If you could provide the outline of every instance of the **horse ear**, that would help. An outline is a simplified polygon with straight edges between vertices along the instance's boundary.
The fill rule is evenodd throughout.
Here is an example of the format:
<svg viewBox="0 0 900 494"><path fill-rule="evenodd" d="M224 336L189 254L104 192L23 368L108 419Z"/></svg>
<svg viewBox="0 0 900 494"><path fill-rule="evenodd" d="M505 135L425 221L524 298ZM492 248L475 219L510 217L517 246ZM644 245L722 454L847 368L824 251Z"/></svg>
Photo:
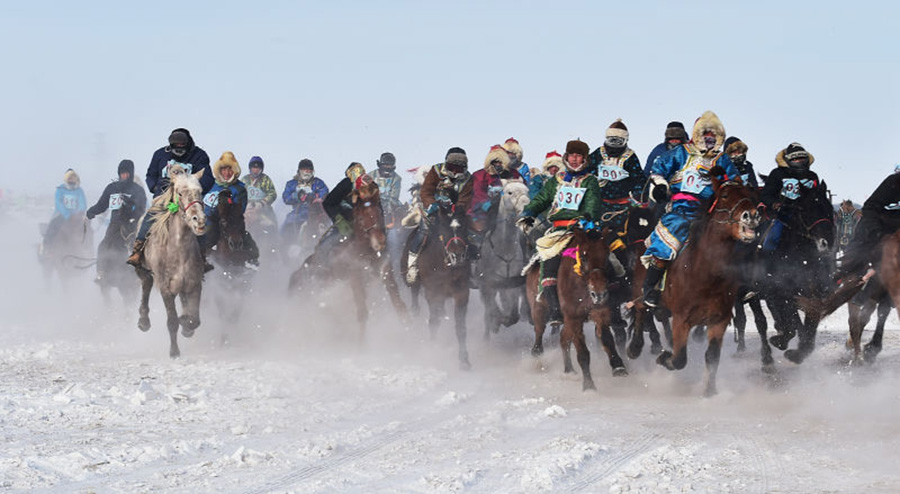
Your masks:
<svg viewBox="0 0 900 494"><path fill-rule="evenodd" d="M205 170L205 168L201 168L198 172L192 174L196 179L200 180L204 174Z"/></svg>
<svg viewBox="0 0 900 494"><path fill-rule="evenodd" d="M720 187L724 181L719 177L727 177L725 170L720 165L716 165L711 168L707 172L709 176L713 186L714 192L717 193Z"/></svg>

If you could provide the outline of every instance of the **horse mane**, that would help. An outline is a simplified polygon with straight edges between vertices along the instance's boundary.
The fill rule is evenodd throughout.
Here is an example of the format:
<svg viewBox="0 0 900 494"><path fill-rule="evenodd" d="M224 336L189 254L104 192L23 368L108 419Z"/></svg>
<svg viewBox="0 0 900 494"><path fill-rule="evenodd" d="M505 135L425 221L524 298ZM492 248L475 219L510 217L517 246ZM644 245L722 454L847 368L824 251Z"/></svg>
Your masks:
<svg viewBox="0 0 900 494"><path fill-rule="evenodd" d="M154 219L154 223L151 226L147 237L152 236L159 238L162 243L166 243L168 235L167 222L176 214L168 210L168 204L174 200L174 183L167 188L163 194L153 199L152 203L146 214L148 218Z"/></svg>

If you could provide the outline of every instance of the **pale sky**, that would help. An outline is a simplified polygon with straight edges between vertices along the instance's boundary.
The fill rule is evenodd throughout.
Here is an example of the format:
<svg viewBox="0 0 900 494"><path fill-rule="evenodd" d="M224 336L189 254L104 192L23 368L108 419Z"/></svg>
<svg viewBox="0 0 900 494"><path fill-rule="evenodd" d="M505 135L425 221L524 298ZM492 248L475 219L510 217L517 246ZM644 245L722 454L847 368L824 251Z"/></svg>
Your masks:
<svg viewBox="0 0 900 494"><path fill-rule="evenodd" d="M77 1L4 2L0 19L3 177L0 188L50 193L69 166L80 172L90 203L114 175L119 159L132 158L140 176L172 129L185 126L214 161L224 150L233 150L244 169L251 155L260 155L279 190L293 174L300 158L311 157L319 174L331 187L352 160L372 167L383 150L396 154L399 169L440 162L449 146L467 149L471 170L479 169L490 146L513 136L522 142L526 162L539 167L547 151L564 149L566 141L578 136L596 148L610 122L621 117L630 130L630 145L644 161L670 120L681 120L688 128L705 109L718 113L728 133L744 139L757 172L770 172L776 152L796 140L816 157L813 167L837 196L861 202L900 161L896 143L900 134L900 37L896 25L900 10L895 2L744 2L631 1L627 2L275 2Z"/></svg>

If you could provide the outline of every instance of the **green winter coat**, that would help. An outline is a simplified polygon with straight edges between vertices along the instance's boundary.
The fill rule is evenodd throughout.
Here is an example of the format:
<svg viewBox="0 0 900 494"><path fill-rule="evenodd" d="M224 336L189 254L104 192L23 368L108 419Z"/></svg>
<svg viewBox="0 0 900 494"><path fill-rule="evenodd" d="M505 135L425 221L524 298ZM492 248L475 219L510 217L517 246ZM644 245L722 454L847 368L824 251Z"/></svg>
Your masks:
<svg viewBox="0 0 900 494"><path fill-rule="evenodd" d="M579 176L573 177L568 181L565 180L567 173L561 170L553 179L546 180L542 188L524 209L523 215L535 217L544 212L549 210L547 216L550 221L570 220L582 218L599 219L604 211L605 206L601 199L601 190L596 176L586 171ZM571 187L584 188L584 194L576 210L562 207L567 198L557 194L558 189L566 186Z"/></svg>
<svg viewBox="0 0 900 494"><path fill-rule="evenodd" d="M260 173L260 175L254 180L250 174L245 175L241 181L246 185L250 202L264 202L266 206L271 206L278 197L276 189L271 179L264 173Z"/></svg>

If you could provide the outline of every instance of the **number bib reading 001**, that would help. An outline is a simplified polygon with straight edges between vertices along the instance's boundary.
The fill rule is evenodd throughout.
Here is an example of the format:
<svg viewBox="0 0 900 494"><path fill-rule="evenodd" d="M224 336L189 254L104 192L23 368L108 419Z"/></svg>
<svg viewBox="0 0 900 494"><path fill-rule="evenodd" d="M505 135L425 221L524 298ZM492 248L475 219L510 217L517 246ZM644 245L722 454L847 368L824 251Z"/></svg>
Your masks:
<svg viewBox="0 0 900 494"><path fill-rule="evenodd" d="M586 188L562 186L557 191L556 198L556 202L559 209L573 210L577 211L583 199L586 189Z"/></svg>

